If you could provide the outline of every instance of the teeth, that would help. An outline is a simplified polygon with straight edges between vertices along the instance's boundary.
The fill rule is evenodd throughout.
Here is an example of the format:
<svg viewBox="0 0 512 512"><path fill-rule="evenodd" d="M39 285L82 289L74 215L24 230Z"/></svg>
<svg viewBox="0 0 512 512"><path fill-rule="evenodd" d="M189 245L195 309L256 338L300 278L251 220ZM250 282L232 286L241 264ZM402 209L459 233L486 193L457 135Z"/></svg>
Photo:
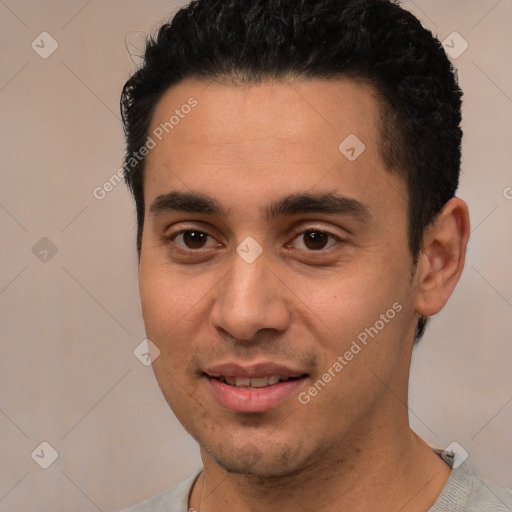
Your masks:
<svg viewBox="0 0 512 512"><path fill-rule="evenodd" d="M265 387L269 385L269 377L263 377L259 378L251 378L250 381L250 386L258 388Z"/></svg>
<svg viewBox="0 0 512 512"><path fill-rule="evenodd" d="M272 376L268 376L256 378L236 377L229 377L220 377L220 380L225 382L229 385L237 387L244 387L261 388L274 385L281 381L288 381L289 377Z"/></svg>
<svg viewBox="0 0 512 512"><path fill-rule="evenodd" d="M251 385L251 380L250 378L236 377L235 381L235 385L238 387L249 386Z"/></svg>

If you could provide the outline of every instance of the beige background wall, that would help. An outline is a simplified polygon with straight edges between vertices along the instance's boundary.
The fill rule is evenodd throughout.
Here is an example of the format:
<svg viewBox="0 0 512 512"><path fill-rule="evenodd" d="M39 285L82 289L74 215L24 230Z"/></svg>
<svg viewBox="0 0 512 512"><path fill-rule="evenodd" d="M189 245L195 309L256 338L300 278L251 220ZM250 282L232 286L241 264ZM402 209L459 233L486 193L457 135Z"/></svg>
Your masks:
<svg viewBox="0 0 512 512"><path fill-rule="evenodd" d="M179 2L159 0L76 0L70 1L0 0L1 63L0 68L1 171L0 180L1 263L0 268L1 342L0 370L0 511L36 512L117 510L180 481L201 464L195 444L178 424L160 394L151 370L134 357L133 351L144 337L137 292L134 217L131 199L122 183L98 201L92 191L111 177L122 163L123 143L118 107L120 89L134 66L126 50L125 39L132 53L140 53L145 34L174 12ZM444 311L433 321L414 358L410 409L413 427L432 444L443 448L455 440L468 451L471 464L483 476L512 487L512 279L510 269L512 258L512 74L512 2L508 0L419 0L402 2L443 40L456 30L470 46L455 60L465 94L464 117L465 141L460 195L469 202L473 225L467 265L459 287ZM52 49L49 36L36 37L45 30L58 42L58 49L45 60L30 47L33 40L41 54ZM58 452L58 459L45 470L30 456L42 463L50 461L51 449L38 446L45 440ZM464 48L455 40L454 51Z"/></svg>

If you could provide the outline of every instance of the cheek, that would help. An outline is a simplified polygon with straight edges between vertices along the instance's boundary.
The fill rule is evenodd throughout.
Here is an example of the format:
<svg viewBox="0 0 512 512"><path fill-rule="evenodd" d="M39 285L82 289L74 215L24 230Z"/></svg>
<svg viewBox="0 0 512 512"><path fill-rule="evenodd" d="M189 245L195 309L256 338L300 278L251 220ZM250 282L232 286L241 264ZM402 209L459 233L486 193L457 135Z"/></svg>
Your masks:
<svg viewBox="0 0 512 512"><path fill-rule="evenodd" d="M320 307L322 296L310 298L315 304L316 324L325 334L316 338L316 350L322 353L322 361L314 378L312 393L316 393L315 389L323 389L323 383L327 383L325 390L318 394L317 408L331 407L336 410L341 423L350 421L351 415L359 416L365 414L385 394L400 370L400 366L405 338L407 333L407 314L399 294L392 290L352 287L346 283L343 292L338 290L323 295L324 307Z"/></svg>
<svg viewBox="0 0 512 512"><path fill-rule="evenodd" d="M310 315L337 333L344 332L346 336L353 335L379 319L379 315L386 312L400 296L400 286L389 271L386 278L371 268L358 268L353 267L339 273L327 275L320 280L310 281L305 281L302 286L296 282L294 286L294 292L303 302L306 310L310 310Z"/></svg>
<svg viewBox="0 0 512 512"><path fill-rule="evenodd" d="M178 362L186 356L185 351L187 337L183 332L183 327L186 322L187 314L191 309L193 303L186 293L180 292L179 285L171 276L170 269L156 266L148 269L142 267L139 273L139 289L141 301L142 313L147 338L157 345L160 351L160 356L155 361L153 365L155 372L159 381L166 376L158 374L157 370L161 366L168 370L174 375L179 366Z"/></svg>
<svg viewBox="0 0 512 512"><path fill-rule="evenodd" d="M143 268L139 274L139 288L143 317L146 328L146 332L149 338L155 335L164 329L169 329L178 313L175 308L180 304L175 300L176 294L171 292L172 288L172 282L166 277L165 273L155 271L155 269L147 270Z"/></svg>
<svg viewBox="0 0 512 512"><path fill-rule="evenodd" d="M143 315L146 327L153 330L168 329L176 324L192 310L200 297L201 289L198 280L191 276L182 275L165 262L155 262L141 259L139 274L139 290Z"/></svg>
<svg viewBox="0 0 512 512"><path fill-rule="evenodd" d="M201 339L205 324L208 317L211 298L211 294L215 289L215 284L219 281L213 276L202 278L179 271L165 263L150 264L141 261L141 265L139 273L139 289L141 300L142 311L147 337L157 345L160 350L160 357L154 362L163 365L174 373L183 373L188 367L185 363L191 359L197 343Z"/></svg>
<svg viewBox="0 0 512 512"><path fill-rule="evenodd" d="M197 303L198 297L191 292L191 287L176 278L177 274L166 265L148 265L141 260L141 266L139 272L139 288L144 322L147 336L160 350L159 356L154 360L152 367L158 384L167 402L176 415L184 416L184 411L190 408L190 393L195 392L192 386L183 384L190 382L187 363L193 356L196 324L192 320L191 311L195 311L194 306L198 307Z"/></svg>
<svg viewBox="0 0 512 512"><path fill-rule="evenodd" d="M405 306L407 290L407 276L396 260L390 264L382 264L353 266L312 285L308 283L307 290L297 290L297 295L304 299L304 310L318 331L317 341L326 355L328 367L336 361L338 356L345 356L350 366L371 365L380 367L391 373L400 357L402 345L407 332L408 316Z"/></svg>

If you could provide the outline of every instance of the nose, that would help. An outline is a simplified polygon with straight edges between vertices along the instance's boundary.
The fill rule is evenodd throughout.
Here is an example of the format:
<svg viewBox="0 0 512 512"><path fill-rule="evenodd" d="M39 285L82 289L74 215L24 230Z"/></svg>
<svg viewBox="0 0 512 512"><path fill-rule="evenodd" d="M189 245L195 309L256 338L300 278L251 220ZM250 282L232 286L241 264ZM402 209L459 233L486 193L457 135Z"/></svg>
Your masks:
<svg viewBox="0 0 512 512"><path fill-rule="evenodd" d="M262 330L270 330L282 332L286 330L290 321L290 291L285 284L268 265L264 253L251 263L246 262L235 252L231 270L226 274L221 283L211 311L211 317L212 323L216 329L224 331L236 339L242 341L254 341L259 337L258 333Z"/></svg>

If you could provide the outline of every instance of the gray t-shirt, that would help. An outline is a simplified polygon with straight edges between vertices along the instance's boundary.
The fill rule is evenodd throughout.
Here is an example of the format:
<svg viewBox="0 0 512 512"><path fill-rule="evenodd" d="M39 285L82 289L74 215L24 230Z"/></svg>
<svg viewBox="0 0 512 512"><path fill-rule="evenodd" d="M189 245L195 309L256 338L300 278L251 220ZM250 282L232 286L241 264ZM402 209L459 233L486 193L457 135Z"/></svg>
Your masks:
<svg viewBox="0 0 512 512"><path fill-rule="evenodd" d="M472 473L465 462L453 470L445 486L434 504L428 512L512 512L512 491L482 479ZM200 474L202 470L190 476L184 481L174 487L159 494L139 504L125 510L122 512L188 512L188 505L189 495L194 482Z"/></svg>

